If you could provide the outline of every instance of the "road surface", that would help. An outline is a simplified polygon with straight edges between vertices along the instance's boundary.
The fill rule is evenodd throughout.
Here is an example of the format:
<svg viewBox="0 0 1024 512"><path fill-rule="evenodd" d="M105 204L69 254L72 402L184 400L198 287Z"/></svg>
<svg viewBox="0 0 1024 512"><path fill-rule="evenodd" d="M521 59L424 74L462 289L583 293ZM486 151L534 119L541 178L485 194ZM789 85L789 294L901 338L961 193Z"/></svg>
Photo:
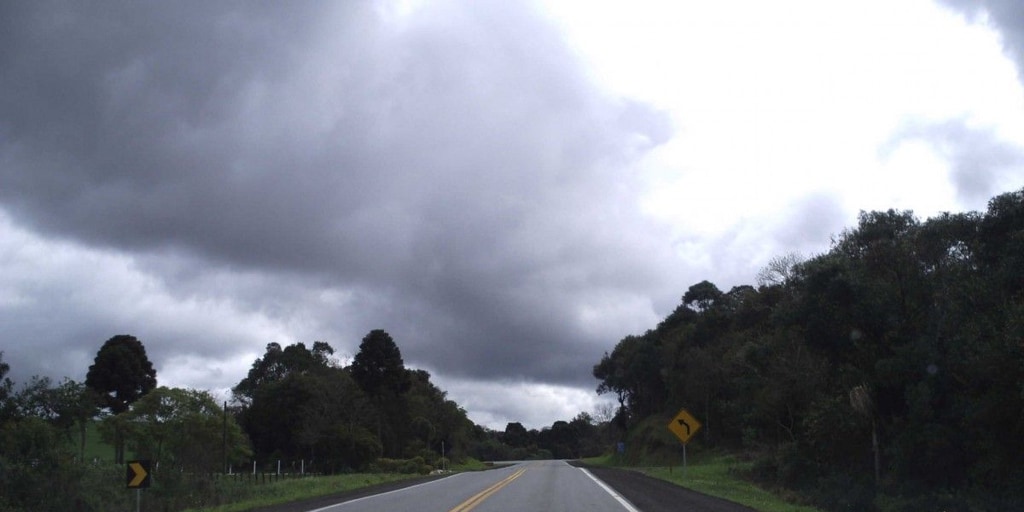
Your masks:
<svg viewBox="0 0 1024 512"><path fill-rule="evenodd" d="M633 511L630 505L584 470L573 467L562 461L535 461L520 463L504 468L487 471L462 473L395 491L365 497L338 504L314 509L318 512L428 511L473 512L526 511L531 512L553 510L568 512L616 512Z"/></svg>
<svg viewBox="0 0 1024 512"><path fill-rule="evenodd" d="M751 512L749 508L698 493L631 471L608 468L586 469L572 466L564 461L531 461L487 471L461 473L414 484L395 483L388 487L345 493L341 495L259 509L259 512L368 512L372 511L502 512L576 511L599 512L653 512L674 511L697 512Z"/></svg>

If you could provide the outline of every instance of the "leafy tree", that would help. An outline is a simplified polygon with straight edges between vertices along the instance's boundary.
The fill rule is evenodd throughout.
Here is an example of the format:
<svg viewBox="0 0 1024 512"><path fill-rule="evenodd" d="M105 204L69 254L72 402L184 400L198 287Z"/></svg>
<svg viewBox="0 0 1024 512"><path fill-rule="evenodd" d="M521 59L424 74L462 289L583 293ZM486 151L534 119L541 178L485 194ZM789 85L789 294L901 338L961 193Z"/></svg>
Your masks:
<svg viewBox="0 0 1024 512"><path fill-rule="evenodd" d="M715 425L716 443L737 446L760 454L754 470L770 483L797 489L827 510L874 510L884 503L900 503L894 510L1017 510L1024 497L1024 473L1014 455L1024 452L1022 428L1024 364L1024 196L1023 190L994 197L985 213L942 214L921 223L910 211L861 212L856 226L840 233L828 252L800 262L788 257L774 259L759 277L760 289L739 285L723 295L706 280L690 288L681 305L652 331L624 339L593 368L601 392L614 391L634 425L645 417L671 415L680 404L703 404L704 435ZM642 429L631 436L635 447L645 436Z"/></svg>
<svg viewBox="0 0 1024 512"><path fill-rule="evenodd" d="M72 428L77 427L79 446L79 459L84 461L87 427L89 422L96 414L98 410L96 405L97 399L94 392L83 383L66 378L56 388L52 389L50 394L53 405L53 411L55 415L53 424L70 435Z"/></svg>
<svg viewBox="0 0 1024 512"><path fill-rule="evenodd" d="M60 432L43 418L26 417L0 425L0 510L24 510L43 511L72 510L73 501L67 496L77 491L75 487L77 472L70 462L71 458L67 452L67 444L61 437Z"/></svg>
<svg viewBox="0 0 1024 512"><path fill-rule="evenodd" d="M334 350L327 342L315 341L312 350L307 349L304 343L297 343L283 348L277 343L268 343L264 357L258 358L254 362L247 375L240 383L233 388L233 394L236 400L242 403L247 403L252 400L254 394L261 386L280 381L294 373L324 370L333 366L330 356L334 354Z"/></svg>
<svg viewBox="0 0 1024 512"><path fill-rule="evenodd" d="M140 399L124 417L126 439L139 456L159 461L163 467L189 471L213 471L224 467L224 463L238 463L248 459L252 454L247 438L233 418L228 416L208 392L188 389L159 387Z"/></svg>
<svg viewBox="0 0 1024 512"><path fill-rule="evenodd" d="M428 463L435 463L440 455L443 442L446 458L459 458L464 454L468 444L469 431L472 424L466 416L466 412L453 401L447 398L447 393L436 386L430 381L430 373L424 370L406 370L409 387L402 397L407 410L406 417L411 418L408 429L402 432L403 453L408 457L422 456Z"/></svg>
<svg viewBox="0 0 1024 512"><path fill-rule="evenodd" d="M93 364L89 368L86 378L86 386L98 393L103 407L107 407L115 414L127 411L131 404L156 387L156 372L148 358L142 342L130 335L116 335L105 342L97 354Z"/></svg>
<svg viewBox="0 0 1024 512"><path fill-rule="evenodd" d="M520 422L509 422L506 426L503 437L503 442L514 448L520 448L527 447L531 442L529 434L526 428Z"/></svg>
<svg viewBox="0 0 1024 512"><path fill-rule="evenodd" d="M722 298L722 292L712 283L705 280L690 287L683 297L683 303L690 308L699 312L707 310Z"/></svg>
<svg viewBox="0 0 1024 512"><path fill-rule="evenodd" d="M7 376L11 367L3 361L3 351L0 351L0 426L7 420L11 419L14 413L14 404L12 398L13 382Z"/></svg>
<svg viewBox="0 0 1024 512"><path fill-rule="evenodd" d="M411 385L399 348L388 333L378 329L370 332L364 337L349 369L351 376L373 402L376 412L377 433L383 445L385 457L400 457L405 435L400 431L411 422L403 395Z"/></svg>
<svg viewBox="0 0 1024 512"><path fill-rule="evenodd" d="M74 460L66 434L69 430L68 417L59 393L70 380L55 389L48 378L34 377L13 393L13 383L3 378L7 368L0 364L0 378L5 381L1 388L6 392L7 412L0 420L0 510L62 511L75 509L84 493L82 479L88 468Z"/></svg>
<svg viewBox="0 0 1024 512"><path fill-rule="evenodd" d="M599 394L614 392L618 397L620 407L626 410L630 416L641 418L653 413L663 407L666 393L662 370L663 354L662 340L655 331L649 331L642 336L627 336L618 343L611 354L606 353L600 362L593 368L593 375L601 381L597 390Z"/></svg>
<svg viewBox="0 0 1024 512"><path fill-rule="evenodd" d="M257 359L246 377L233 389L235 398L241 404L238 419L251 439L258 459L274 457L316 459L322 472L363 468L380 454L380 440L366 434L376 415L372 410L365 394L352 378L348 370L336 367L330 357L335 352L327 343L317 341L309 351L302 342L282 348L279 344L270 343L263 357Z"/></svg>
<svg viewBox="0 0 1024 512"><path fill-rule="evenodd" d="M101 406L108 408L115 415L128 411L130 405L156 387L156 372L148 358L142 342L130 335L116 335L105 342L95 357L94 364L89 367L85 383L87 387L95 392ZM124 462L124 442L118 430L114 435L115 462L120 463Z"/></svg>
<svg viewBox="0 0 1024 512"><path fill-rule="evenodd" d="M409 383L399 348L388 333L380 329L369 332L363 339L355 356L350 369L352 377L369 396L376 398L397 396L408 389Z"/></svg>

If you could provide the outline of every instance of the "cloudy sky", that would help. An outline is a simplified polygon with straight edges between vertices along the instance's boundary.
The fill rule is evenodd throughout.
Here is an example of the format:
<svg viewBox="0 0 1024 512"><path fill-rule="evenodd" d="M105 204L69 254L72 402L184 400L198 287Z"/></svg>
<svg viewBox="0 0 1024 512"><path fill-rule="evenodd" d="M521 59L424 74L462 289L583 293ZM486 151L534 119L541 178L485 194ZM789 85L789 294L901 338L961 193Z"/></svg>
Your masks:
<svg viewBox="0 0 1024 512"><path fill-rule="evenodd" d="M382 327L395 338L408 365L425 369L478 422L501 430L509 420L538 428L598 407L591 367L624 336L651 328L674 308L689 285L708 278L722 289L750 283L771 257L793 252L811 255L827 250L830 236L855 223L858 210L909 208L924 218L941 211L981 210L992 195L1024 187L1024 11L1015 0L996 0L632 2L463 0L354 2L3 2L0 11L0 346L17 382L36 374L81 379L103 341L119 332L141 338L163 384L223 392L238 382L268 343L328 341L345 363L368 331Z"/></svg>

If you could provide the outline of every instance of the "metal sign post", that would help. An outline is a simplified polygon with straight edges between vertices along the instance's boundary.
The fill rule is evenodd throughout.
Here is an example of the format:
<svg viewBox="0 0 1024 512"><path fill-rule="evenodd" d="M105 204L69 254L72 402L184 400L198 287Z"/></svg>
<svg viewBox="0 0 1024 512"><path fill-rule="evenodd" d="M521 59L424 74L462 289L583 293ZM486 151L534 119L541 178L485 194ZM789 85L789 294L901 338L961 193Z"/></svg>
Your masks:
<svg viewBox="0 0 1024 512"><path fill-rule="evenodd" d="M140 512L141 502L141 489L150 487L151 481L150 473L151 469L151 460L133 460L126 463L126 488L136 490L136 512Z"/></svg>

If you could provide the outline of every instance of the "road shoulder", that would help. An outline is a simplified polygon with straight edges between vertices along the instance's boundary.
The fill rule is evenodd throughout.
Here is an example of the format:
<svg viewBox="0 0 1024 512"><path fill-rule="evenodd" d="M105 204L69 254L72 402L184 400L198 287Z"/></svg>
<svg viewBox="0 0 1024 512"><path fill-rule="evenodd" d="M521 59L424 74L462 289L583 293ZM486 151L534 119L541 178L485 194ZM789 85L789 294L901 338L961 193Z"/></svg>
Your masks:
<svg viewBox="0 0 1024 512"><path fill-rule="evenodd" d="M699 510L703 512L756 512L755 509L719 498L681 487L672 483L657 479L632 470L588 465L580 461L568 461L571 465L586 469L643 512L672 512L680 510Z"/></svg>

